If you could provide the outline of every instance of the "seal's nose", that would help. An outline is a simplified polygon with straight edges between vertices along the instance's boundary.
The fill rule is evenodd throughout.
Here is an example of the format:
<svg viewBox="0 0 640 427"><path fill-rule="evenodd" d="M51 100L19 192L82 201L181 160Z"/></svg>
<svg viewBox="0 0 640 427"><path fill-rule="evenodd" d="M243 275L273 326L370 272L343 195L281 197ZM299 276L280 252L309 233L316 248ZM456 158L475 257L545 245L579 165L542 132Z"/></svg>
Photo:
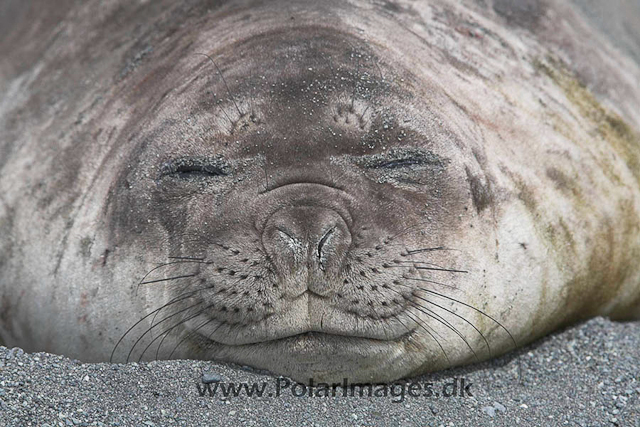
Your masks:
<svg viewBox="0 0 640 427"><path fill-rule="evenodd" d="M351 242L351 236L347 225L341 216L332 209L314 206L289 206L278 210L271 215L267 222L262 236L263 244L278 272L283 278L306 282L307 289L319 295L326 295L336 287L340 269Z"/></svg>

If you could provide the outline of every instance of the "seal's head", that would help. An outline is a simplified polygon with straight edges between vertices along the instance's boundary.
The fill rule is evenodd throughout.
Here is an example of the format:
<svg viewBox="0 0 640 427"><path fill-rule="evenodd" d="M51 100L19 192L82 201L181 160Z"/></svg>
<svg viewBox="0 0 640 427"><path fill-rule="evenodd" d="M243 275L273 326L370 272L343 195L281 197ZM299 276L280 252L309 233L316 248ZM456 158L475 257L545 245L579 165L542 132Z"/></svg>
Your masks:
<svg viewBox="0 0 640 427"><path fill-rule="evenodd" d="M444 368L452 362L487 356L491 350L485 334L501 326L459 292L462 286L468 296L468 252L461 251L469 224L465 217L490 202L476 174L477 163L469 164L470 144L461 143L459 133L435 112L426 88L410 72L383 61L358 38L318 28L273 31L226 46L224 50L187 56L182 87L172 75L165 97L152 106L114 184L108 204L112 246L129 248L131 256L164 263L150 271L139 286L138 296L144 296L149 314L124 335L115 352L129 357L200 357L256 366L301 379L391 380L419 370ZM485 326L483 333L476 324L480 318Z"/></svg>
<svg viewBox="0 0 640 427"><path fill-rule="evenodd" d="M0 269L0 334L7 344L68 355L87 361L187 358L222 360L259 367L302 380L384 381L493 356L579 319L600 314L626 318L640 317L640 211L637 67L591 34L583 19L557 4L527 9L497 1L492 9L475 2L268 1L240 0L225 2L108 2L66 6L63 23L22 20L0 48L3 69L15 77L0 84L7 94L0 102L0 234Z"/></svg>

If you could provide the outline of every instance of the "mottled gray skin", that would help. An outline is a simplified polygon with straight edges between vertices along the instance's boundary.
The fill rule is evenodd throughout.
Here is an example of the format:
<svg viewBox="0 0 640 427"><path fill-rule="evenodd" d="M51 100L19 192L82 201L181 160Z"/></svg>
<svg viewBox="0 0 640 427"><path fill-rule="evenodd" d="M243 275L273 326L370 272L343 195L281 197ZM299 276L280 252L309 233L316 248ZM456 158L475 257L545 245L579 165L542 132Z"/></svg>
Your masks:
<svg viewBox="0 0 640 427"><path fill-rule="evenodd" d="M0 17L0 216L0 335L7 344L68 355L88 361L188 358L214 359L259 367L300 380L386 381L495 356L576 320L600 314L625 319L640 317L640 87L640 68L633 55L570 3L559 1L339 1L193 2L34 2L5 1Z"/></svg>

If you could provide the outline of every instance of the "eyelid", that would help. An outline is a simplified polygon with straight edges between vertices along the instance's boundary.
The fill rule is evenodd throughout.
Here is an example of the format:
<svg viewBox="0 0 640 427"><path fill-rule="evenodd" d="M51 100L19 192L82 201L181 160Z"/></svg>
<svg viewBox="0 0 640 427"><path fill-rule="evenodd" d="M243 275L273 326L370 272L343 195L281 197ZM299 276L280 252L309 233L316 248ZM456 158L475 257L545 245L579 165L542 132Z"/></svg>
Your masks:
<svg viewBox="0 0 640 427"><path fill-rule="evenodd" d="M382 161L369 167L374 168L386 168L393 169L406 166L423 164L425 162L421 159L417 158L406 158L402 159L398 159Z"/></svg>
<svg viewBox="0 0 640 427"><path fill-rule="evenodd" d="M194 158L180 158L165 163L161 169L161 176L174 176L179 178L193 176L201 176L205 177L209 176L213 177L218 176L226 176L225 165L221 164L219 159L214 160Z"/></svg>

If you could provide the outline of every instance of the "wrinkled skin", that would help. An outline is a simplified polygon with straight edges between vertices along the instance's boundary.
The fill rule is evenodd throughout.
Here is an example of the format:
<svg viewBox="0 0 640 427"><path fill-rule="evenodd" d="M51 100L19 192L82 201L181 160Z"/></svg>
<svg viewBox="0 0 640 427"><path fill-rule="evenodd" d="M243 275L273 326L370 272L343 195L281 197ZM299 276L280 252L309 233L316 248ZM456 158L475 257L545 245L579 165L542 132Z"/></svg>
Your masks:
<svg viewBox="0 0 640 427"><path fill-rule="evenodd" d="M427 2L189 2L179 5L160 1L136 6L128 4L59 6L54 11L8 2L12 22L2 43L0 121L0 335L7 344L59 353L89 361L188 358L212 359L259 367L300 380L386 381L495 356L567 324L596 314L629 320L640 316L640 184L638 63L604 35L587 39L581 35L592 30L590 21L564 2L483 3ZM584 59L587 54L600 56L597 66ZM558 31L554 18L569 23Z"/></svg>

